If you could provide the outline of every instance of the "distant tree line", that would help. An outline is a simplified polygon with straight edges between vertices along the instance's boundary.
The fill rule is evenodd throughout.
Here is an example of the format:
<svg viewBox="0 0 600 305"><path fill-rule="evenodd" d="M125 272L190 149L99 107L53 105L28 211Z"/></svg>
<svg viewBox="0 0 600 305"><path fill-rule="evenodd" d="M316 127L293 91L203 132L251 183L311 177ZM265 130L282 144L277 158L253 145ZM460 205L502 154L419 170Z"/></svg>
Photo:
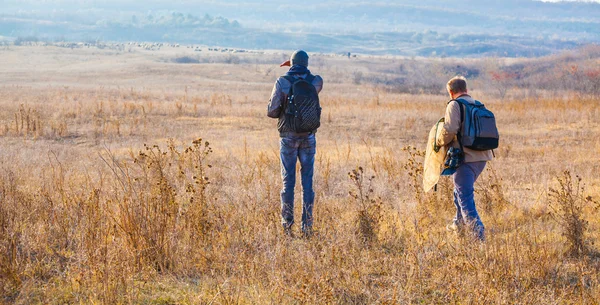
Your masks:
<svg viewBox="0 0 600 305"><path fill-rule="evenodd" d="M105 19L99 20L96 24L100 26L111 27L119 27L150 28L200 28L204 27L217 28L224 28L229 29L241 27L240 23L235 20L231 21L228 19L220 16L214 17L208 14L201 17L195 16L189 13L185 14L178 12L173 12L169 14L149 14L142 16L136 15L132 15L129 20L113 20Z"/></svg>

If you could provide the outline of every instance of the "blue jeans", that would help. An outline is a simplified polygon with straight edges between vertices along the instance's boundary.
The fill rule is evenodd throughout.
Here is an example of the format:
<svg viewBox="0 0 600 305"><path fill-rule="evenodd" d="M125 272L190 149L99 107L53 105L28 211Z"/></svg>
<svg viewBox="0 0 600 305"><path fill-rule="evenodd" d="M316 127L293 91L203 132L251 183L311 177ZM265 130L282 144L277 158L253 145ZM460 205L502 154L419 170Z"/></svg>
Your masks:
<svg viewBox="0 0 600 305"><path fill-rule="evenodd" d="M282 218L282 223L285 228L290 228L294 222L294 190L296 179L296 165L298 159L300 162L303 199L302 226L302 230L306 231L312 228L313 219L312 214L314 202L315 194L313 190L313 183L314 165L316 150L316 138L314 134L302 137L292 136L281 137L280 144L281 171L283 182L283 188L281 192Z"/></svg>
<svg viewBox="0 0 600 305"><path fill-rule="evenodd" d="M464 163L458 167L456 171L453 175L454 189L454 201L457 211L454 221L458 228L464 228L465 225L472 229L476 237L483 241L485 238L485 229L476 209L474 198L474 184L478 177L484 169L486 165L485 161L480 162Z"/></svg>

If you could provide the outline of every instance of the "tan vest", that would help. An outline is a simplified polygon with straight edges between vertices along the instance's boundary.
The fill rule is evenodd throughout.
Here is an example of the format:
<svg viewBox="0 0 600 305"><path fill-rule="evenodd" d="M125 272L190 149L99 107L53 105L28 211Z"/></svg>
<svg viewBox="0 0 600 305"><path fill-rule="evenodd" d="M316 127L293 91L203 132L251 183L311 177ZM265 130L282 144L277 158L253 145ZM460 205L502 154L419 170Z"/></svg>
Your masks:
<svg viewBox="0 0 600 305"><path fill-rule="evenodd" d="M444 123L443 130L440 137L437 140L439 146L444 146L460 148L456 135L461 127L463 121L461 117L460 104L455 101L451 101L447 106L444 118ZM465 162L469 163L470 162L489 161L493 159L493 155L491 150L479 151L472 150L468 148L464 148ZM471 97L467 95L460 96L460 98L472 104L475 104L475 100Z"/></svg>

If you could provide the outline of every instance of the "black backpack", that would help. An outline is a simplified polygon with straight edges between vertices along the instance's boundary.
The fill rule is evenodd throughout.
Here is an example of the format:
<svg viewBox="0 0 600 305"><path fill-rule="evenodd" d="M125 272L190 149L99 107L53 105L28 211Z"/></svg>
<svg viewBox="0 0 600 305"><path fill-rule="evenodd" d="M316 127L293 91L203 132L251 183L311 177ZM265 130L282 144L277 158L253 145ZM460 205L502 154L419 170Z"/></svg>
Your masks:
<svg viewBox="0 0 600 305"><path fill-rule="evenodd" d="M317 91L312 82L316 77L310 73L305 79L301 78L295 78L288 75L284 76L284 78L291 82L291 86L287 101L283 104L283 111L287 125L297 133L311 132L315 132L320 125L321 108Z"/></svg>

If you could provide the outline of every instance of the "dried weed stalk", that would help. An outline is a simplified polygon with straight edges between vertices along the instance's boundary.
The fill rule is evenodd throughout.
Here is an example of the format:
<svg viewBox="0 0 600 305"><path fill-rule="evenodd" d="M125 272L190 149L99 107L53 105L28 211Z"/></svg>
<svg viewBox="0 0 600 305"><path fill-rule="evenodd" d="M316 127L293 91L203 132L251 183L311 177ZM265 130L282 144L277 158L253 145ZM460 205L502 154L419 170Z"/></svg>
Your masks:
<svg viewBox="0 0 600 305"><path fill-rule="evenodd" d="M365 182L365 178L364 169L360 166L348 173L349 178L350 178L355 189L349 191L349 194L358 205L357 220L357 225L356 232L362 241L367 244L370 244L377 241L381 221L383 217L382 210L382 203L381 198L375 196L372 183L376 176L369 176Z"/></svg>
<svg viewBox="0 0 600 305"><path fill-rule="evenodd" d="M558 188L549 188L549 199L548 204L551 210L550 214L562 229L562 234L567 240L567 254L577 257L584 255L590 250L586 236L586 232L589 224L584 215L593 205L598 206L598 202L594 200L591 196L585 196L585 187L582 182L582 178L576 175L574 180L570 171L566 170L562 175L556 178L559 184Z"/></svg>

